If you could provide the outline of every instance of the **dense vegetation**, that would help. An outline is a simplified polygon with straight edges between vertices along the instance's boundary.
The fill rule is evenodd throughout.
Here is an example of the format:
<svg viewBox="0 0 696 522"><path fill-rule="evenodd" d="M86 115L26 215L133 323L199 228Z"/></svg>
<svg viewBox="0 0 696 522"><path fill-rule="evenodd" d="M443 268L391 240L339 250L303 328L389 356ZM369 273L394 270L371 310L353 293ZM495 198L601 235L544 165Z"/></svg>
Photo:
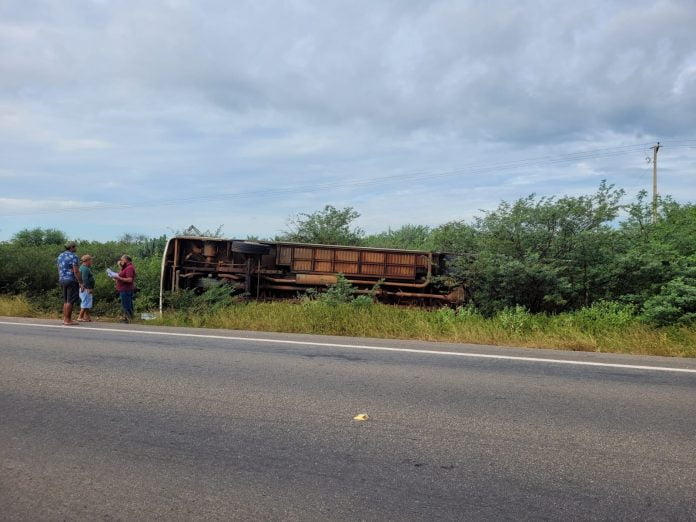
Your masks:
<svg viewBox="0 0 696 522"><path fill-rule="evenodd" d="M20 230L11 241L0 243L0 294L24 295L37 310L46 312L61 310L62 302L57 280L56 259L68 239L63 232L51 229ZM78 256L88 253L94 256L93 271L96 281L94 311L96 315L116 315L120 309L113 282L104 274L107 267L116 268L116 262L124 252L133 256L138 270L138 308L142 310L151 309L158 305L160 267L162 251L166 242L166 237L148 238L141 235L126 234L116 241L100 242L78 240Z"/></svg>
<svg viewBox="0 0 696 522"><path fill-rule="evenodd" d="M295 218L292 232L282 237L300 241L445 251L461 255L452 265L454 279L465 282L472 306L488 317L505 309L520 306L533 313L558 313L581 309L598 302L611 301L618 303L656 325L691 324L696 321L696 205L680 204L667 197L660 201L657 223L651 223L651 206L644 192L631 202L623 203L624 192L603 182L595 193L587 196L552 198L531 195L511 203L503 202L493 211L485 212L471 222L453 221L434 228L421 225L410 225L369 236L349 225L358 215L351 209L338 210L328 206L321 211Z"/></svg>
<svg viewBox="0 0 696 522"><path fill-rule="evenodd" d="M659 220L652 224L650 203L643 192L627 203L623 191L603 183L593 195L554 198L531 195L511 203L503 202L494 210L482 213L471 222L454 221L435 227L413 224L369 236L352 224L360 216L353 208L337 209L330 206L311 214L300 214L289 221L289 229L276 239L332 244L345 244L443 251L460 254L452 259L452 275L441 284L463 283L468 291L467 317L494 318L543 314L551 320L575 311L596 316L628 317L649 327L679 326L692 327L696 321L696 206L663 198L659 205ZM9 241L0 244L0 294L25 295L32 307L48 311L61 309L56 280L55 260L67 238L58 229L21 230ZM140 291L136 303L140 312L157 306L160 260L165 239L126 234L116 242L79 242L78 254L94 254L97 285L95 294L96 314L116 315L118 306L113 286L103 272L125 252L135 257ZM234 302L224 294L174 296L168 301L178 310L195 310L199 313L215 313ZM330 291L320 306L342 306L346 303L326 303L327 298L345 293L346 288ZM453 325L464 311L454 312Z"/></svg>

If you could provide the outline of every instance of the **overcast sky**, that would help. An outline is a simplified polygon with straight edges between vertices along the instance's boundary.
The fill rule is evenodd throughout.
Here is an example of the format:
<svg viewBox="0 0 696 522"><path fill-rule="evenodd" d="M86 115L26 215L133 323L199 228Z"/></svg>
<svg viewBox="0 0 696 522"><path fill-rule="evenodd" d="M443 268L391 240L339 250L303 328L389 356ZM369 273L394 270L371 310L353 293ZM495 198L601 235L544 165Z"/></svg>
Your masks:
<svg viewBox="0 0 696 522"><path fill-rule="evenodd" d="M56 227L77 238L113 239L125 232L159 235L192 225L213 229L222 224L227 237L272 236L284 229L288 216L329 205L353 207L362 214L358 224L371 233L408 223L436 224L470 217L499 203L532 193L554 195L590 193L604 178L632 194L651 187L650 147L657 139L665 144L659 153L660 191L683 201L696 201L696 4L693 0L546 2L501 1L184 1L62 1L0 0L0 241L25 227Z"/></svg>

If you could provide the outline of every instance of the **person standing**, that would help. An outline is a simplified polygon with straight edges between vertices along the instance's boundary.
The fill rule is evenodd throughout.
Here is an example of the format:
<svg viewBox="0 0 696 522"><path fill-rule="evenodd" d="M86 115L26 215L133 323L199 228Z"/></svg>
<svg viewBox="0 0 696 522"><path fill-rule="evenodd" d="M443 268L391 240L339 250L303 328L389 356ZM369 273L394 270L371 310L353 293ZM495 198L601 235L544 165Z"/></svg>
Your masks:
<svg viewBox="0 0 696 522"><path fill-rule="evenodd" d="M77 318L77 321L82 322L91 322L91 310L93 306L93 293L95 285L95 280L91 270L93 256L86 254L81 257L82 264L79 268L83 286L80 292L81 307L80 312Z"/></svg>
<svg viewBox="0 0 696 522"><path fill-rule="evenodd" d="M58 269L59 281L62 291L64 304L63 307L63 325L69 326L78 325L72 319L73 306L79 301L79 293L82 286L82 279L78 268L79 262L77 255L75 253L77 246L74 241L69 241L65 246L65 251L60 254L56 260Z"/></svg>
<svg viewBox="0 0 696 522"><path fill-rule="evenodd" d="M136 274L131 257L127 255L123 255L118 262L120 269L119 273L114 277L116 289L119 293L122 307L123 317L121 321L127 323L132 320L134 311L133 302L133 296L135 288L135 280Z"/></svg>

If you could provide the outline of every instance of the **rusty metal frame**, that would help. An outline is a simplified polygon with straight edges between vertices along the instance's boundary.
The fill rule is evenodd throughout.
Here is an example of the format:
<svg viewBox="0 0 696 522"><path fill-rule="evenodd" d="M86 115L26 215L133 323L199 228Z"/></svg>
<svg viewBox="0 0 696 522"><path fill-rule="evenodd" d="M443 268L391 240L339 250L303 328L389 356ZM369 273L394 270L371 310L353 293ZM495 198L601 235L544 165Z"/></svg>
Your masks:
<svg viewBox="0 0 696 522"><path fill-rule="evenodd" d="M343 269L357 270L357 273L343 273L350 283L359 286L358 293L371 293L366 288L380 282L379 295L455 302L457 291L449 294L429 293L433 280L434 256L439 254L433 252L353 246L308 244L270 241L264 243L275 247L275 255L262 264L260 256L251 267L248 262L235 264L236 255L231 249L232 240L228 239L187 236L168 239L163 257L160 286L160 310L162 306L166 274L170 274L168 288L175 291L180 290L182 280L213 273L217 278L238 284L255 276L256 294L257 299L264 289L271 290L296 291L311 287L324 286L329 283L310 284L295 277L300 274L330 275L340 273L337 269L339 251L347 251L355 253L340 257ZM188 242L212 241L218 243L217 254L213 260L199 261L192 259L182 261L184 246ZM374 262L368 260L371 252L381 254L382 259ZM306 255L298 258L298 249L305 249ZM318 251L327 251L326 259L319 257ZM325 263L324 270L318 271L320 263ZM306 266L301 270L296 268L298 263ZM376 273L364 273L366 269ZM221 242L227 244L223 248Z"/></svg>

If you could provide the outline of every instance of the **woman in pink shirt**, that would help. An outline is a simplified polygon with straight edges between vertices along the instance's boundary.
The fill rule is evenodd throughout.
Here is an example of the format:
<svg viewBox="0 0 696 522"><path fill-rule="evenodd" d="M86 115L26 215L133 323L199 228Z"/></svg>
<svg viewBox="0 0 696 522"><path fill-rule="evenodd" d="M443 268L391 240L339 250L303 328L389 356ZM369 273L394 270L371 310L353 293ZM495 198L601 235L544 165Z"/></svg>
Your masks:
<svg viewBox="0 0 696 522"><path fill-rule="evenodd" d="M119 260L118 264L121 269L118 274L114 277L116 289L119 293L122 307L123 318L121 322L127 323L131 321L133 317L133 296L135 288L135 280L136 274L131 257L127 255L123 255Z"/></svg>

